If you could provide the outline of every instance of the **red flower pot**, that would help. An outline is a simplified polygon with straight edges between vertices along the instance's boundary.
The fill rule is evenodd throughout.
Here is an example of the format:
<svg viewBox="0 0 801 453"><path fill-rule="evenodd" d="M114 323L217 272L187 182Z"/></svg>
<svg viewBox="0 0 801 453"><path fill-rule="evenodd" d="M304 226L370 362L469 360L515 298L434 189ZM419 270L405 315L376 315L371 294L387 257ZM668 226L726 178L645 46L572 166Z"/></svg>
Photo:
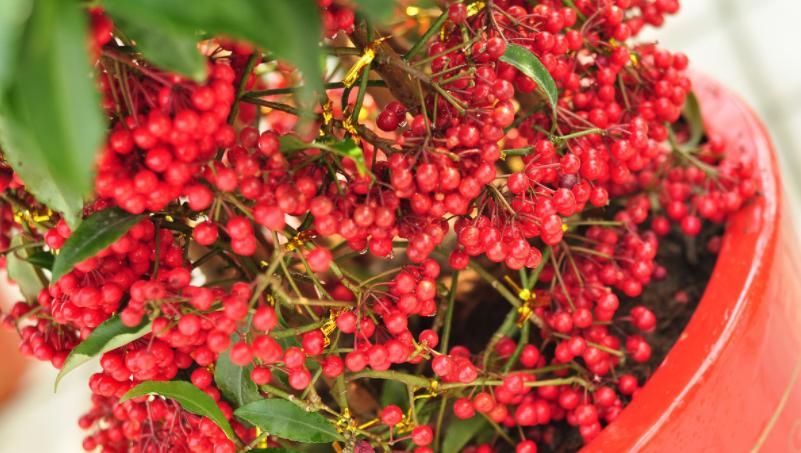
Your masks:
<svg viewBox="0 0 801 453"><path fill-rule="evenodd" d="M0 326L0 406L19 389L22 379L25 370L29 364L29 359L24 358L19 350L20 338L16 331L9 329L4 326ZM0 311L7 312L7 308L18 299L18 291L14 285L4 278L0 277Z"/></svg>
<svg viewBox="0 0 801 453"><path fill-rule="evenodd" d="M0 405L6 401L18 389L22 379L24 371L28 363L19 351L18 348L20 341L19 337L16 332L0 326L0 360L2 360L0 367Z"/></svg>
<svg viewBox="0 0 801 453"><path fill-rule="evenodd" d="M664 361L633 401L583 452L739 452L743 451L782 452L801 452L801 255L789 208L783 200L779 172L774 150L767 132L750 108L731 92L704 76L694 76L694 86L700 101L708 129L726 138L732 152L745 153L752 156L759 174L760 196L732 219L726 230L719 258L704 295L690 323Z"/></svg>

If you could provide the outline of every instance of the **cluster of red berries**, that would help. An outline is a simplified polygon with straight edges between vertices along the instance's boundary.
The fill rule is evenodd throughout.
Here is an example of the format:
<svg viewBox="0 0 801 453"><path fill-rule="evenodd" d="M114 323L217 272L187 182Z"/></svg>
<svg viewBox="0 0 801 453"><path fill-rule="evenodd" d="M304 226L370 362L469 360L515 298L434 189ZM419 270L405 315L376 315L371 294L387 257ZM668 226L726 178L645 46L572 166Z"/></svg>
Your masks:
<svg viewBox="0 0 801 453"><path fill-rule="evenodd" d="M115 126L109 134L107 147L99 159L95 189L98 196L109 199L126 211L137 214L147 211L157 212L165 208L174 200L183 195L191 197L195 188L192 184L201 165L215 157L218 148L232 146L237 135L227 121L235 95L233 83L235 78L234 70L226 63L211 64L209 81L203 87L183 82L177 77L165 76L158 81L149 76L140 80L133 74L124 82L140 86L139 97L130 100L136 110ZM107 99L112 96L112 83L121 83L109 80L104 85Z"/></svg>
<svg viewBox="0 0 801 453"><path fill-rule="evenodd" d="M436 347L439 341L438 335L430 329L421 330L416 341L409 327L409 317L414 315L433 316L436 312L436 279L439 275L440 267L434 260L428 260L420 266L407 266L395 276L390 285L389 292L382 297L377 296L364 306L338 313L335 320L339 332L353 335L354 350L345 355L344 364L347 371L358 372L368 367L380 371L386 370L395 364L423 362L426 352ZM332 371L338 368L341 373L342 367L335 364L339 361L329 354L326 358L326 363L335 363ZM373 320L373 314L380 318L382 322L379 326ZM330 373L332 378L340 373Z"/></svg>
<svg viewBox="0 0 801 453"><path fill-rule="evenodd" d="M12 204L3 200L0 204L0 249L5 250L9 248L11 244L11 237L19 230L15 221L15 211ZM21 182L11 168L6 163L0 163L0 192L4 192L8 191L16 197L20 197L25 198L25 201L35 205L35 201L23 189L24 184ZM2 255L0 262L4 265L6 257Z"/></svg>
<svg viewBox="0 0 801 453"><path fill-rule="evenodd" d="M107 397L96 394L92 396L92 407L79 421L80 426L85 429L96 427L91 435L86 437L83 442L83 448L87 451L94 451L99 448L108 453L123 453L134 452L141 453L166 451L184 453L194 452L215 453L232 453L236 451L235 446L215 424L208 419L186 412L175 402L159 399L138 402L130 401L118 403L118 398Z"/></svg>
<svg viewBox="0 0 801 453"><path fill-rule="evenodd" d="M321 18L325 36L331 38L335 37L339 32L348 33L354 31L355 19L355 13L353 9L341 5L335 4L333 0L316 0L321 12Z"/></svg>
<svg viewBox="0 0 801 453"><path fill-rule="evenodd" d="M725 160L725 144L715 137L711 137L708 143L703 146L698 156L700 163L694 166L672 168L663 181L652 180L651 183L661 187L659 200L664 209L664 214L656 217L652 220L652 228L657 234L664 235L669 232L671 222L679 224L682 232L689 236L695 236L700 232L703 219L718 223L724 222L727 217L741 208L744 203L755 195L757 189L754 182L754 170L752 161L739 161Z"/></svg>
<svg viewBox="0 0 801 453"><path fill-rule="evenodd" d="M448 421L485 416L517 438L516 453L536 453L538 445L552 443L556 423L565 422L588 442L617 417L641 385L624 363L647 363L653 358L647 336L658 322L652 308L637 304L622 314L621 298L635 298L667 271L656 262L659 240L676 226L687 237L699 234L705 220L722 223L756 193L752 165L727 155L725 143L711 136L701 145L687 143L691 127L679 121L690 89L686 57L651 45L631 46L626 41L678 10L678 0L542 1L496 0L492 2L450 2L442 31L398 70L424 82L411 98L384 102L380 112L352 87L327 93L310 134L295 117L298 107L284 103L291 78L283 65L255 70L247 61L261 55L247 43L221 41L209 58L209 79L200 85L119 52L111 21L98 10L91 11L94 54L131 70L101 71L100 86L112 125L97 165L96 199L85 214L113 207L144 217L119 239L42 290L36 302L16 304L4 321L20 330L23 352L61 367L70 351L115 314L128 329L152 323L147 335L101 356L101 371L91 377L92 409L81 420L87 450L233 452L236 444L211 422L161 397L118 400L143 381L188 380L212 398L245 444L257 438L233 416L236 401L227 401L215 385L214 366L220 359L249 370L247 377L270 398L286 397L319 409L342 431L355 422L349 408L331 409L335 382L353 384L372 377L406 382L416 401L448 396ZM448 342L453 313L440 306L461 296L458 287L443 281L472 266L498 290L502 274L523 275L517 296L503 288L513 306L507 321L482 352ZM354 441L354 451L373 451L368 442L425 453L435 451L436 427L394 404L354 414L383 431ZM511 45L521 47L542 63L559 93L553 106L543 93L547 89L505 58ZM354 32L355 10L332 0L318 0L326 37ZM73 233L62 219L41 232L47 251L60 251ZM0 204L0 246L6 249L15 214L8 204ZM248 104L237 88L264 90L270 111ZM0 189L21 192L21 183L2 166ZM342 142L356 143L358 154L335 152ZM480 444L462 451L494 453L492 444ZM354 253L342 252L332 238L341 239ZM308 144L285 149L285 140ZM354 118L369 117L355 127L348 118Z"/></svg>

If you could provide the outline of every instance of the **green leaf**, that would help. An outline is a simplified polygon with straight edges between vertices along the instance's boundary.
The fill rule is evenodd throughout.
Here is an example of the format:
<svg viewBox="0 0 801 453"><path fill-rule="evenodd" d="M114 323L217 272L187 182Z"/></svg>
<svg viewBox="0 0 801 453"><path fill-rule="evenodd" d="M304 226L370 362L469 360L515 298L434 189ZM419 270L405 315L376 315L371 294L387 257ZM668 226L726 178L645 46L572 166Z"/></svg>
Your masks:
<svg viewBox="0 0 801 453"><path fill-rule="evenodd" d="M248 450L248 453L301 453L297 450L290 449L284 448L266 448L262 449L256 449Z"/></svg>
<svg viewBox="0 0 801 453"><path fill-rule="evenodd" d="M449 423L445 432L442 449L442 453L458 453L474 437L482 430L491 426L482 415L477 415L473 417L465 420L457 419Z"/></svg>
<svg viewBox="0 0 801 453"><path fill-rule="evenodd" d="M237 409L234 414L240 419L258 427L274 436L298 442L317 443L325 443L343 439L331 423L318 413L305 411L293 403L282 399L263 399Z"/></svg>
<svg viewBox="0 0 801 453"><path fill-rule="evenodd" d="M538 57L529 50L524 47L514 44L507 44L507 48L504 54L500 58L500 60L515 67L525 75L533 80L544 95L554 112L558 101L558 90L555 82L550 74Z"/></svg>
<svg viewBox="0 0 801 453"><path fill-rule="evenodd" d="M96 212L86 218L67 240L54 261L51 280L55 283L64 275L70 271L75 265L93 256L120 238L141 219L142 215L133 215L115 207Z"/></svg>
<svg viewBox="0 0 801 453"><path fill-rule="evenodd" d="M186 33L179 28L166 26L154 27L147 23L138 23L135 16L128 20L123 17L115 17L115 24L124 32L126 36L134 40L138 49L148 61L165 70L185 75L193 80L202 81L207 77L207 67L206 58L200 53L198 46L199 36L192 33Z"/></svg>
<svg viewBox="0 0 801 453"><path fill-rule="evenodd" d="M55 383L56 390L60 381L66 374L95 357L130 343L148 334L151 330L151 323L146 321L134 328L127 327L123 324L118 315L114 315L95 328L90 335L70 352L56 378Z"/></svg>
<svg viewBox="0 0 801 453"><path fill-rule="evenodd" d="M7 161L24 181L28 190L40 201L63 214L73 228L80 220L83 198L90 192L96 152L100 149L106 128L98 94L92 78L93 71L89 63L87 48L87 16L81 3L61 0L36 0L24 33L19 41L19 49L13 80L0 100L0 139Z"/></svg>
<svg viewBox="0 0 801 453"><path fill-rule="evenodd" d="M4 88L13 75L16 63L18 43L24 29L25 23L30 13L32 3L28 0L0 0L0 32L0 92Z"/></svg>
<svg viewBox="0 0 801 453"><path fill-rule="evenodd" d="M408 391L406 385L398 381L389 380L385 380L382 389L379 400L382 407L390 405L396 405L405 411L408 406Z"/></svg>
<svg viewBox="0 0 801 453"><path fill-rule="evenodd" d="M279 138L280 144L280 148L281 152L287 152L307 149L313 147L315 145L306 143L298 137L294 135L287 134L282 136Z"/></svg>
<svg viewBox="0 0 801 453"><path fill-rule="evenodd" d="M39 250L28 254L28 256L22 259L38 268L52 270L53 265L55 257L52 253L47 251Z"/></svg>
<svg viewBox="0 0 801 453"><path fill-rule="evenodd" d="M690 92L686 98L685 105L682 114L688 124L689 132L689 136L688 140L684 145L691 148L697 147L700 143L704 134L704 124L699 102L694 92Z"/></svg>
<svg viewBox="0 0 801 453"><path fill-rule="evenodd" d="M245 367L241 367L234 364L230 361L229 350L220 355L216 363L214 374L214 379L224 398L236 408L244 406L255 401L263 399L256 385L249 376L254 366L250 365Z"/></svg>
<svg viewBox="0 0 801 453"><path fill-rule="evenodd" d="M396 5L395 0L355 0L358 6L358 10L362 12L372 21L377 24L385 23L391 19L395 10Z"/></svg>
<svg viewBox="0 0 801 453"><path fill-rule="evenodd" d="M147 381L138 385L129 391L121 398L120 402L148 394L157 394L176 401L186 410L194 414L206 417L219 426L232 441L237 439L228 421L214 400L207 394L189 382L183 381Z"/></svg>
<svg viewBox="0 0 801 453"><path fill-rule="evenodd" d="M350 138L347 138L343 140L333 144L331 146L336 152L344 157L347 157L351 159L355 162L358 171L360 175L364 175L367 171L363 150L360 146L358 146L354 140Z"/></svg>
<svg viewBox="0 0 801 453"><path fill-rule="evenodd" d="M276 56L296 66L304 74L304 100L311 101L313 92L322 90L322 73L319 59L320 55L319 40L321 34L319 13L316 1L312 0L194 0L189 8L184 0L105 0L101 3L111 15L139 24L146 24L153 29L166 29L188 36L196 36L195 32L202 31L212 35L223 35L234 38L243 39L263 48Z"/></svg>
<svg viewBox="0 0 801 453"><path fill-rule="evenodd" d="M9 278L17 284L21 292L27 301L36 301L38 294L44 287L45 278L39 269L28 261L28 257L31 252L27 249L22 247L25 243L22 234L17 234L10 240L9 248L20 247L19 249L9 252L6 256L6 265Z"/></svg>

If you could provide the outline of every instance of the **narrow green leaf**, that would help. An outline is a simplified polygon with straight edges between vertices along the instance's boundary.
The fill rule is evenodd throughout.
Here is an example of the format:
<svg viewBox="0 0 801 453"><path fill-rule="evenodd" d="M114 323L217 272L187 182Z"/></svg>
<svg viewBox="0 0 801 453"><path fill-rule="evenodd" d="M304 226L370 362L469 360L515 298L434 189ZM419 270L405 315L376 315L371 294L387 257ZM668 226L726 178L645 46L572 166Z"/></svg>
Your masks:
<svg viewBox="0 0 801 453"><path fill-rule="evenodd" d="M367 171L363 150L361 147L356 144L354 140L350 138L345 139L331 145L331 146L338 154L351 159L355 162L358 171L360 175L364 175Z"/></svg>
<svg viewBox="0 0 801 453"><path fill-rule="evenodd" d="M458 453L473 438L482 430L491 427L484 417L480 415L475 415L474 417L464 420L457 419L451 422L446 429L442 447L442 453Z"/></svg>
<svg viewBox="0 0 801 453"><path fill-rule="evenodd" d="M148 334L151 330L151 323L146 321L134 328L127 327L121 321L118 315L114 315L94 329L91 334L70 352L56 378L55 385L56 390L59 383L66 374L97 356L130 343Z"/></svg>
<svg viewBox="0 0 801 453"><path fill-rule="evenodd" d="M385 23L391 19L395 10L396 5L395 0L356 0L358 10L362 12L372 21L377 24Z"/></svg>
<svg viewBox="0 0 801 453"><path fill-rule="evenodd" d="M39 250L28 254L28 256L22 259L38 268L52 270L53 265L55 257L52 253L43 250Z"/></svg>
<svg viewBox="0 0 801 453"><path fill-rule="evenodd" d="M18 43L31 9L31 2L28 0L0 0L0 32L0 93L13 75L16 63Z"/></svg>
<svg viewBox="0 0 801 453"><path fill-rule="evenodd" d="M551 108L555 111L558 99L558 90L555 82L550 74L538 57L529 50L524 47L514 44L507 44L507 48L504 54L500 58L500 60L515 67L525 75L533 80L537 85L539 90L543 93Z"/></svg>
<svg viewBox="0 0 801 453"><path fill-rule="evenodd" d="M54 261L51 281L55 283L64 275L70 271L74 266L98 253L121 237L143 217L139 215L132 215L118 208L110 208L95 213L86 218L67 240Z"/></svg>
<svg viewBox="0 0 801 453"><path fill-rule="evenodd" d="M316 443L324 443L342 439L331 423L318 413L305 411L292 402L281 399L263 399L237 409L234 413L236 417L260 428L264 431L280 438L301 442Z"/></svg>
<svg viewBox="0 0 801 453"><path fill-rule="evenodd" d="M123 17L115 17L115 23L128 37L134 40L138 49L148 61L163 69L184 75L199 82L207 77L207 68L206 59L200 52L198 48L199 35L186 32L179 28L166 26L154 27L146 23L138 23L135 16L129 20Z"/></svg>
<svg viewBox="0 0 801 453"><path fill-rule="evenodd" d="M214 379L223 396L235 409L256 401L263 399L256 385L249 376L254 366L239 367L231 362L229 354L229 350L220 355L216 363L214 374Z"/></svg>
<svg viewBox="0 0 801 453"><path fill-rule="evenodd" d="M320 18L316 0L226 0L194 0L189 8L184 0L102 0L102 4L113 17L122 17L131 22L150 25L153 29L159 28L172 30L185 36L194 36L196 32L203 31L212 35L223 35L234 38L243 39L263 48L276 56L296 66L304 76L303 99L312 102L312 94L322 90L322 74L319 57Z"/></svg>
<svg viewBox="0 0 801 453"><path fill-rule="evenodd" d="M379 400L382 407L390 405L396 405L405 411L408 406L408 391L406 385L398 381L389 380L385 380L382 389Z"/></svg>
<svg viewBox="0 0 801 453"><path fill-rule="evenodd" d="M704 135L704 127L702 114L699 102L694 92L690 92L687 96L682 114L688 124L689 132L689 137L685 145L690 148L698 147Z"/></svg>
<svg viewBox="0 0 801 453"><path fill-rule="evenodd" d="M280 148L281 152L287 152L307 149L315 146L306 143L298 137L294 135L287 134L280 137Z"/></svg>
<svg viewBox="0 0 801 453"><path fill-rule="evenodd" d="M102 143L106 127L87 52L87 20L83 5L79 2L56 0L37 0L33 5L30 18L20 40L13 80L0 100L0 138L6 159L25 183L28 190L40 201L63 214L70 225L76 226L79 221L84 197L91 189L95 155Z"/></svg>
<svg viewBox="0 0 801 453"><path fill-rule="evenodd" d="M31 250L20 248L12 252L9 252L6 256L6 265L9 278L17 284L21 292L27 301L36 301L39 292L43 289L44 275L32 264L27 260ZM24 245L24 239L21 234L17 234L11 240L9 246L12 248Z"/></svg>
<svg viewBox="0 0 801 453"><path fill-rule="evenodd" d="M194 414L206 417L219 426L231 440L237 440L236 436L228 421L214 400L204 392L189 382L183 381L147 381L136 386L125 394L119 401L123 402L129 399L150 394L157 394L178 402L186 410Z"/></svg>
<svg viewBox="0 0 801 453"><path fill-rule="evenodd" d="M248 450L248 453L300 453L299 450L290 449L284 448L258 448L256 449Z"/></svg>

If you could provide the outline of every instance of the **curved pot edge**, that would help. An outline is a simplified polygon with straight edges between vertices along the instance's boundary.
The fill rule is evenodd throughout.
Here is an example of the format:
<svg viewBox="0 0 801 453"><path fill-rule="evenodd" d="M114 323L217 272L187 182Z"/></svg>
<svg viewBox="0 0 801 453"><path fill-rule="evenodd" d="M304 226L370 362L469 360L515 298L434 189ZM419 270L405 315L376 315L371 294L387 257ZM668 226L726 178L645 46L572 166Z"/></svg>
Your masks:
<svg viewBox="0 0 801 453"><path fill-rule="evenodd" d="M737 135L731 128L739 128L740 139L750 143L759 177L761 195L731 219L727 227L718 261L703 297L689 324L663 362L629 405L600 435L584 448L582 452L660 450L649 444L654 437L685 403L684 397L695 391L704 380L709 369L717 362L735 330L743 324L748 304L760 303L752 298L764 285L773 262L782 219L782 198L778 165L772 143L764 126L750 108L739 97L703 75L693 74L693 85L699 95L707 126L726 135ZM733 117L740 122L731 124Z"/></svg>

